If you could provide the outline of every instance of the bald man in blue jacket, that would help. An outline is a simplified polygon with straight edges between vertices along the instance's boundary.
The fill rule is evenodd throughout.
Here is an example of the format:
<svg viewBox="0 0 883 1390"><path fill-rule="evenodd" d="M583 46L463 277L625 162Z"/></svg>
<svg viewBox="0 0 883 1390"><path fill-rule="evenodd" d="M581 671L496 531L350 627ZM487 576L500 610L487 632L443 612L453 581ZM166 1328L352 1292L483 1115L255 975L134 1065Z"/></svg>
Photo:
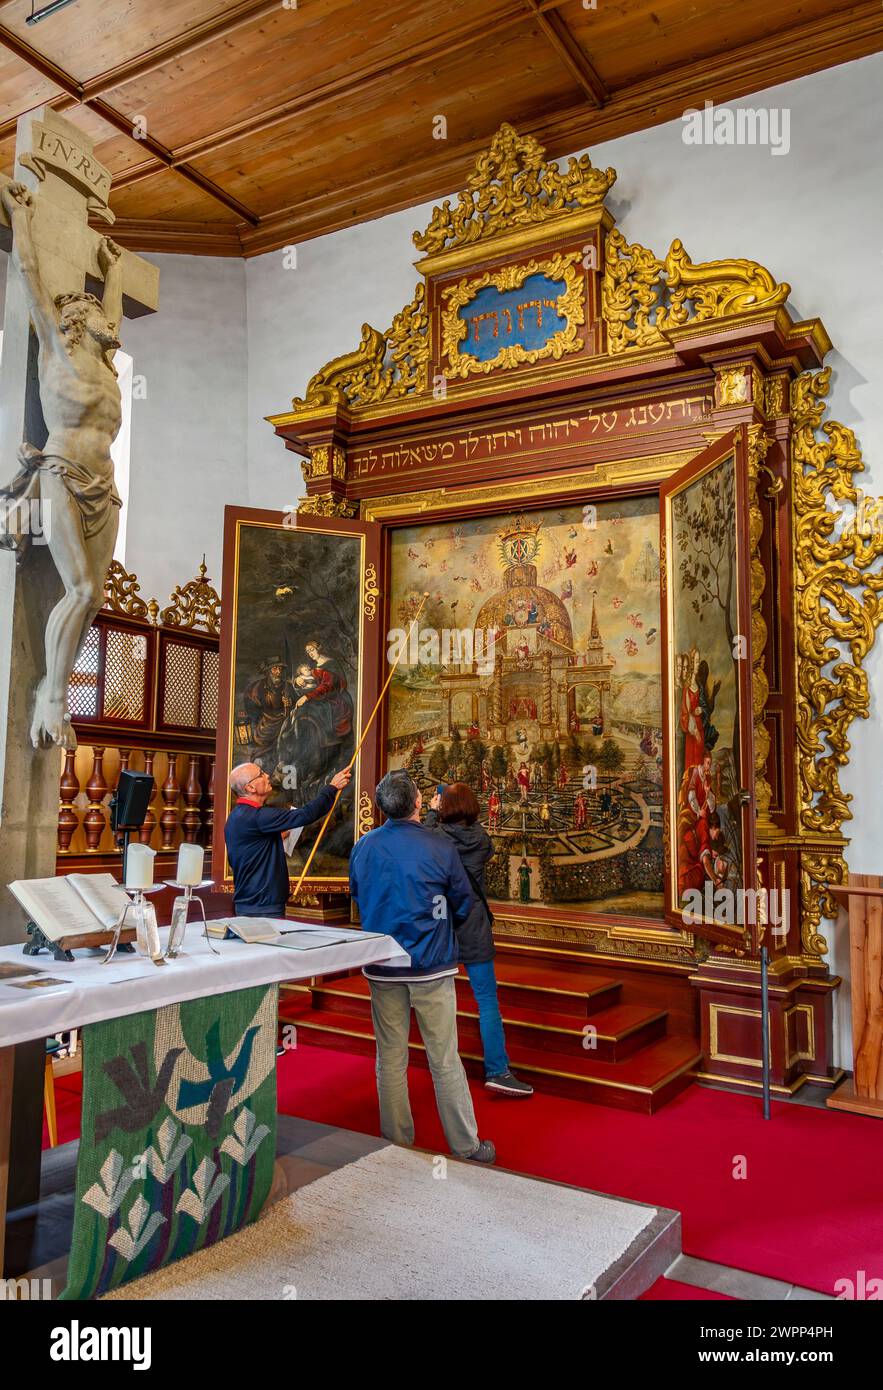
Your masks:
<svg viewBox="0 0 883 1390"><path fill-rule="evenodd" d="M347 768L337 773L315 798L301 808L266 807L265 803L273 790L270 778L257 764L246 763L235 768L230 775L229 784L237 799L225 827L225 840L234 882L234 911L237 916L283 918L290 893L290 879L282 836L291 829L305 826L323 818L332 807L337 791L345 789L351 778L351 769Z"/></svg>

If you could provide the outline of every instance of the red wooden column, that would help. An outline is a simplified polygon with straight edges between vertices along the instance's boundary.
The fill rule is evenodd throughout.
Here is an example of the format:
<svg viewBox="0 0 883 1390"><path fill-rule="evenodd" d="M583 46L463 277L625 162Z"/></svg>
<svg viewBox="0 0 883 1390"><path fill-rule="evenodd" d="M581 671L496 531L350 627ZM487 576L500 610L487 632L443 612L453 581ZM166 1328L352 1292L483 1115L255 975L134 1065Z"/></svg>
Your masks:
<svg viewBox="0 0 883 1390"><path fill-rule="evenodd" d="M58 820L58 850L62 855L69 852L71 841L79 825L79 815L73 808L73 804L80 791L80 784L75 770L76 748L66 750L64 756L64 765L60 783L60 804Z"/></svg>
<svg viewBox="0 0 883 1390"><path fill-rule="evenodd" d="M178 826L178 802L181 789L177 774L176 751L171 751L167 753L168 762L167 775L161 789L162 798L165 805L160 817L160 825L162 837L162 849L166 850L174 848L175 837Z"/></svg>
<svg viewBox="0 0 883 1390"><path fill-rule="evenodd" d="M83 822L88 852L93 853L98 851L107 822L104 806L104 798L109 790L103 767L105 747L93 748L93 767L86 789L89 800L89 807L85 814Z"/></svg>
<svg viewBox="0 0 883 1390"><path fill-rule="evenodd" d="M156 824L156 815L149 803L145 817L139 832L139 839L141 843L149 846ZM145 754L145 772L153 776L153 770L156 754L155 750L147 750ZM156 784L154 779L151 789L150 802L152 803L156 793Z"/></svg>

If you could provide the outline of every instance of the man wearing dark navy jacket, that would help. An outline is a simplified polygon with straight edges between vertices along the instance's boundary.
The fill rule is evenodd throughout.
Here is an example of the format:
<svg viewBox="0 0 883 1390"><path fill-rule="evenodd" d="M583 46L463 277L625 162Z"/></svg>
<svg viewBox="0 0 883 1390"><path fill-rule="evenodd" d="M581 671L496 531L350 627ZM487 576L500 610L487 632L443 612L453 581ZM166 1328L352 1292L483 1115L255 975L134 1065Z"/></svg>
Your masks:
<svg viewBox="0 0 883 1390"><path fill-rule="evenodd" d="M225 827L225 839L234 882L234 910L236 915L283 918L290 891L289 874L283 841L286 832L322 819L331 808L337 791L346 787L352 776L349 767L337 773L315 798L300 809L268 807L264 804L274 788L269 777L257 764L248 763L235 767L228 782L237 799Z"/></svg>
<svg viewBox="0 0 883 1390"><path fill-rule="evenodd" d="M457 926L467 919L474 905L472 890L453 842L420 824L421 792L405 770L388 772L376 789L375 798L387 821L358 840L350 856L350 891L364 929L391 935L411 957L406 968L373 964L362 969L370 985L376 1048L376 1072L382 1134L396 1144L413 1145L415 1134L408 1093L409 1028L413 1009L426 1051L443 1128L455 1156L490 1164L496 1157L493 1143L479 1138L471 1096L458 1049L455 982L458 967Z"/></svg>

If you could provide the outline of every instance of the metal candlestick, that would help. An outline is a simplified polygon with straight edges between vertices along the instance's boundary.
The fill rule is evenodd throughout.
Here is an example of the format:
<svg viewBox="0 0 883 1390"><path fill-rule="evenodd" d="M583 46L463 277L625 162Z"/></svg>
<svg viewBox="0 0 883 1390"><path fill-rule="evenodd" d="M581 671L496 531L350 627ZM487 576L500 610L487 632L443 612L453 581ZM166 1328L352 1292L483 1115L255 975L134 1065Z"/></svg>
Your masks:
<svg viewBox="0 0 883 1390"><path fill-rule="evenodd" d="M162 885L133 889L120 884L132 900L123 907L114 929L114 934L106 954L101 963L106 964L112 959L118 948L120 937L128 914L134 910L137 948L142 954L147 955L157 966L165 964L160 943L155 910L152 904L146 901L146 895L159 891Z"/></svg>
<svg viewBox="0 0 883 1390"><path fill-rule="evenodd" d="M203 880L197 885L181 883L177 881L165 880L166 885L182 891L183 895L176 898L173 904L169 936L165 955L165 959L174 959L181 954L191 901L195 901L201 914L203 926L203 934L213 954L220 954L208 934L204 903L200 897L193 898L194 888L201 890L213 885L213 880Z"/></svg>

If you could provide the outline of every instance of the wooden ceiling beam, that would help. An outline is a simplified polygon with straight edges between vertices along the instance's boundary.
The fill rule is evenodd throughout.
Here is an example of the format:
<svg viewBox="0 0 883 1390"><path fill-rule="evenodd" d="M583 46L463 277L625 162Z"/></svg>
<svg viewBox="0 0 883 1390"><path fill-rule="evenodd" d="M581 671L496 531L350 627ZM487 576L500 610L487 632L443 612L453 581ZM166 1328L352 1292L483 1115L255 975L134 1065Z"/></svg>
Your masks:
<svg viewBox="0 0 883 1390"><path fill-rule="evenodd" d="M351 100L379 82L402 72L437 62L441 58L470 47L488 34L488 18L472 21L449 30L444 36L442 50L435 39L424 40L392 59L384 59L314 88L264 111L181 146L172 152L174 165L210 155L230 144L263 132L296 116L310 114L328 104ZM519 0L492 19L493 33L522 25L532 18ZM136 170L127 170L114 185L127 186L158 171L154 168L140 164Z"/></svg>
<svg viewBox="0 0 883 1390"><path fill-rule="evenodd" d="M589 59L568 29L561 15L542 6L539 0L523 0L529 12L536 20L542 32L572 77L595 107L599 108L605 105L611 94Z"/></svg>
<svg viewBox="0 0 883 1390"><path fill-rule="evenodd" d="M614 94L605 109L591 112L583 103L519 123L519 134L535 136L550 157L561 157L586 147L672 120L711 92L717 102L728 101L830 66L833 62L846 62L883 48L883 13L869 10L862 20L835 12L814 24L796 30L717 55L698 72L676 69ZM258 228L239 228L244 255L251 256L440 197L463 185L471 172L476 155L487 148L487 138L480 138L447 153L434 152L432 160L311 198L262 217Z"/></svg>
<svg viewBox="0 0 883 1390"><path fill-rule="evenodd" d="M258 216L244 205L217 185L184 162L176 161L171 151L148 133L137 137L138 145L149 151L157 162L156 173L159 167L165 167L173 170L199 187L211 197L251 225L256 226L260 220ZM136 140L131 119L116 110L101 98L94 98L84 103L107 123L131 139Z"/></svg>
<svg viewBox="0 0 883 1390"><path fill-rule="evenodd" d="M76 91L69 90L58 78L67 76L59 69L54 69L57 77L48 72L44 73L67 93L49 103L59 114L88 99L104 95L148 74L169 62L180 58L232 33L250 23L278 12L281 0L242 0L234 8L210 19L140 55L81 83L75 83ZM28 51L19 55L34 68L41 55L21 40L17 40ZM13 120L0 123L0 140L14 132L17 123ZM3 36L16 40L16 36L3 29ZM1 10L14 0L0 0Z"/></svg>
<svg viewBox="0 0 883 1390"><path fill-rule="evenodd" d="M58 87L76 104L82 100L83 86L62 69L41 54L29 44L4 26L0 26L0 45L49 81Z"/></svg>
<svg viewBox="0 0 883 1390"><path fill-rule="evenodd" d="M30 45L0 25L0 45L59 87L73 99L70 104L84 105L95 112L110 126L134 141L136 137L132 120L99 97L87 98L82 85L60 67L46 59ZM171 151L145 132L136 142L151 153L157 162L155 171L163 167L174 168L178 173L251 226L256 226L259 220L257 215L206 177L183 162L175 161Z"/></svg>
<svg viewBox="0 0 883 1390"><path fill-rule="evenodd" d="M279 13L281 6L280 0L241 0L241 2L191 28L186 32L86 81L83 85L86 98L104 95L148 74L169 62L179 59L213 42L225 39L239 29L268 16Z"/></svg>

